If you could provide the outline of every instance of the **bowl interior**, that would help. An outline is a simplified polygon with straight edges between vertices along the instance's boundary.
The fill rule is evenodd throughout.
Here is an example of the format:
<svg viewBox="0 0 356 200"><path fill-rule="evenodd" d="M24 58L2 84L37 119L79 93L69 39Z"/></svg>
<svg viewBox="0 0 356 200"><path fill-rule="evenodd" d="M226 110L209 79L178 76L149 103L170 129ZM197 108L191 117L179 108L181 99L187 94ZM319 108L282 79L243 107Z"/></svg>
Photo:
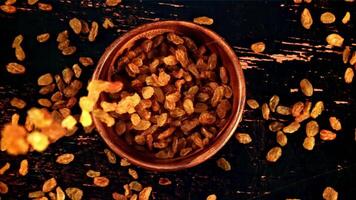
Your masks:
<svg viewBox="0 0 356 200"><path fill-rule="evenodd" d="M169 32L175 32L187 36L200 43L205 45L212 51L218 54L222 63L228 71L229 77L229 84L233 91L233 104L231 112L227 122L223 128L219 130L218 135L205 147L186 156L170 159L156 159L152 153L142 152L127 144L124 138L119 136L115 133L114 128L109 128L98 120L94 118L94 122L100 134L112 150L121 156L126 158L134 164L148 169L160 171L170 171L188 168L196 165L204 161L216 153L228 140L233 134L241 118L245 100L245 84L243 74L238 60L232 49L226 43L222 38L215 33L205 28L189 22L175 21L164 21L143 25L127 33L115 41L107 49L101 58L92 79L111 80L111 74L114 73L117 59L126 50L134 45L136 41L145 38L150 39L158 35ZM102 95L101 99L106 98Z"/></svg>

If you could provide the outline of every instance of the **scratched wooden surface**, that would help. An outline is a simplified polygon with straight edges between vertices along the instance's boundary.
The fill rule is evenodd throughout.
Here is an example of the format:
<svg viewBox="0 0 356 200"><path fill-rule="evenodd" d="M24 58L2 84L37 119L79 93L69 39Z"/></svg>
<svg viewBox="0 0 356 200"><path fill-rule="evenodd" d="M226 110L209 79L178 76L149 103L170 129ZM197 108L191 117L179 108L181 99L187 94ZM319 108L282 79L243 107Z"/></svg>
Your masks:
<svg viewBox="0 0 356 200"><path fill-rule="evenodd" d="M191 21L195 17L205 15L214 18L215 22L210 28L225 38L235 50L241 61L247 81L247 96L264 103L274 94L280 95L282 104L289 105L296 101L305 99L297 90L300 80L305 77L309 78L315 86L315 93L311 101L324 100L327 112L319 119L322 127L327 127L327 116L334 115L339 117L343 124L343 129L338 135L336 140L328 143L317 141L316 146L312 152L308 152L301 147L304 136L303 130L289 137L288 145L284 148L282 158L275 164L267 163L264 158L267 151L276 144L274 135L268 131L266 122L261 119L260 112L246 109L239 130L250 133L254 141L248 145L240 145L233 139L214 157L197 167L184 171L168 173L156 173L137 168L140 176L139 181L145 185L153 186L153 199L204 199L208 195L214 193L221 199L284 199L288 198L311 199L321 199L322 190L327 186L333 186L339 193L340 199L356 199L356 193L355 95L355 84L347 85L343 82L343 73L346 68L341 59L342 48L332 48L326 45L325 38L328 33L338 32L345 37L345 44L356 50L355 31L355 15L347 26L339 22L347 10L352 14L356 13L355 3L347 3L343 1L315 1L311 4L294 5L292 1L205 1L124 1L120 6L113 8L104 7L103 1L89 0L51 0L54 7L53 12L47 13L18 1L19 13L10 16L0 12L0 124L7 123L14 112L25 113L10 107L9 100L16 95L26 100L30 106L35 106L38 98L36 80L39 75L47 72L58 73L66 66L76 63L79 55L88 55L98 60L104 49L116 38L138 25L156 20L175 19ZM9 185L9 193L0 199L26 199L28 192L41 189L44 180L55 177L62 188L79 187L84 190L84 199L111 199L111 193L115 191L123 193L123 185L131 180L126 168L108 163L103 151L106 146L97 133L87 134L79 131L75 136L61 139L42 154L32 153L26 156L13 157L0 152L0 167L7 162L11 162L11 168L0 179ZM104 17L112 18L116 27L111 30L100 29L96 43L89 43L84 39L71 34L71 41L79 48L75 56L63 57L56 48L55 36L58 32L69 28L67 24L71 17L77 17L85 20L102 22ZM5 64L15 60L11 42L18 33L25 35L24 48L27 54L26 62L27 72L24 76L12 76L5 71ZM97 170L110 179L110 185L105 188L94 187L91 179L84 175L88 169ZM314 18L314 24L310 30L303 29L299 23L300 14L304 7L309 7ZM75 154L75 161L65 167L54 163L56 156L66 152ZM337 22L331 25L324 25L319 22L319 15L325 11L331 11L336 14ZM267 48L263 54L253 54L249 48L250 44L257 41L265 41ZM20 161L25 158L29 159L30 171L26 177L20 177L17 172ZM232 170L225 172L216 167L215 161L222 156L231 162ZM48 31L52 37L48 43L40 44L36 42L35 35ZM173 183L169 186L160 186L157 181L161 177L169 178ZM85 69L84 80L88 80L93 69Z"/></svg>

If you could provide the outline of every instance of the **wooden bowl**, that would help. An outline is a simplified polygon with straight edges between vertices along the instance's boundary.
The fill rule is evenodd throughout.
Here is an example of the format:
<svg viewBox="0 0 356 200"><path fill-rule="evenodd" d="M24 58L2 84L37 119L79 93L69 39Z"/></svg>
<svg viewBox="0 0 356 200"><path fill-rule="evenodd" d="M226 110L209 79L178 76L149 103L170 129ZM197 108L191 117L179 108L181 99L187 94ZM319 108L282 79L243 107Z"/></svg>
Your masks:
<svg viewBox="0 0 356 200"><path fill-rule="evenodd" d="M124 139L120 137L115 133L114 128L108 128L105 124L94 118L94 122L101 136L110 148L117 154L122 157L126 158L135 165L140 166L146 169L157 171L176 171L196 166L211 157L223 147L234 133L241 119L245 103L245 82L241 66L237 57L232 49L224 40L224 39L214 32L206 28L189 22L181 21L161 21L143 25L133 29L116 40L108 47L102 56L93 75L92 79L110 80L116 64L117 57L123 53L125 49L132 47L137 40L144 38L152 38L157 35L168 32L173 32L185 35L203 43L210 49L218 54L224 66L227 68L230 80L230 85L233 91L233 102L232 111L228 121L215 137L207 146L183 157L168 159L158 159L148 152L142 153L126 143Z"/></svg>

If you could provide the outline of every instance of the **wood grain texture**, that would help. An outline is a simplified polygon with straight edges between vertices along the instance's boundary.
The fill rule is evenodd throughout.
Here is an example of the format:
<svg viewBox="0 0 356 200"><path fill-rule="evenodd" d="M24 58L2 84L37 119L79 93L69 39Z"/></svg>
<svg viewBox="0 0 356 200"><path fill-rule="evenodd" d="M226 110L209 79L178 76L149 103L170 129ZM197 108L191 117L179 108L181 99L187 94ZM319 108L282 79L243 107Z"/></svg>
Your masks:
<svg viewBox="0 0 356 200"><path fill-rule="evenodd" d="M51 0L54 10L49 13L38 10L35 6L28 6L23 0L17 3L19 10L15 15L0 14L0 125L8 122L14 112L20 112L23 117L26 111L18 111L9 105L10 99L15 96L25 99L28 103L27 107L36 106L36 99L40 97L36 83L37 77L45 72L58 73L66 66L71 66L78 61L79 55L91 56L97 61L104 50L112 41L124 33L140 24L158 20L173 19L192 21L194 17L206 15L213 18L215 22L210 28L225 38L235 50L243 65L247 83L247 97L257 99L260 103L266 102L275 93L281 97L281 104L290 105L296 101L306 99L297 91L300 79L307 77L313 84L316 89L311 101L324 100L326 105L326 113L318 120L322 127L328 128L327 118L331 115L339 117L343 124L343 129L338 135L336 141L324 143L318 139L314 151L306 152L301 145L305 134L303 130L289 137L288 145L284 148L282 157L275 165L265 162L266 152L276 144L274 134L268 131L267 124L262 118L259 111L246 110L239 131L250 133L254 141L248 145L240 145L233 139L212 159L193 169L172 173L157 173L138 169L141 184L153 186L153 199L204 199L213 192L221 199L283 199L287 198L320 199L323 189L327 186L332 186L338 191L340 199L355 199L356 170L355 117L355 83L346 86L342 78L346 67L342 62L341 56L342 48L332 48L326 45L325 38L329 33L338 32L345 37L345 44L356 50L355 19L356 7L354 3L319 0L309 4L294 5L293 1L237 1L233 2L193 1L125 1L115 8L106 8L101 0ZM84 199L111 199L111 193L115 191L123 193L123 185L131 181L126 168L111 164L107 160L104 153L106 146L97 133L87 134L80 130L75 136L61 139L42 154L32 153L26 156L13 157L0 152L0 167L7 162L11 162L11 168L0 179L8 184L10 190L7 195L0 195L2 199L27 199L28 192L40 189L44 181L55 176L61 188L78 187L84 189ZM79 49L74 56L63 57L57 49L55 38L58 32L69 28L68 22L73 16L90 22L94 20L101 24L106 16L114 20L115 28L111 30L100 29L96 42L90 43L84 38L78 37L71 32L70 39ZM27 74L20 76L7 74L5 67L7 63L15 60L14 51L11 47L12 39L21 32L25 38L23 46L28 56L24 63L27 68ZM110 185L105 188L96 188L85 174L88 169L97 170L110 179ZM309 8L314 18L314 23L311 30L306 30L299 24L300 14L305 7ZM56 156L64 153L75 153L75 161L65 167L55 163ZM336 14L337 22L331 25L324 25L319 22L319 15L325 11L331 11ZM17 172L20 162L24 157L29 160L30 169L27 177L20 177ZM215 161L222 156L230 161L232 168L231 172L225 172L216 167ZM266 52L259 54L253 53L249 48L251 44L263 40L266 44ZM36 35L46 32L52 33L49 43L37 44ZM340 21L347 10L352 14L350 24L343 25ZM161 177L168 177L173 183L169 186L160 186L157 181ZM88 80L94 68L84 68L84 80Z"/></svg>

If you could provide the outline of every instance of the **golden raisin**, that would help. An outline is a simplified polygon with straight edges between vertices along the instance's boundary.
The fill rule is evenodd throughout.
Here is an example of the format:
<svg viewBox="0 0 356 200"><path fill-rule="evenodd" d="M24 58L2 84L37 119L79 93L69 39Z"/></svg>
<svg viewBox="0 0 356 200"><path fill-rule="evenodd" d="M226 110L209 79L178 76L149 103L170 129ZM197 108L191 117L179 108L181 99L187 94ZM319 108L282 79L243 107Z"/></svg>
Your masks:
<svg viewBox="0 0 356 200"><path fill-rule="evenodd" d="M104 187L108 186L110 181L109 180L109 179L105 177L100 177L100 176L98 177L94 177L93 181L94 185L98 186L99 187Z"/></svg>
<svg viewBox="0 0 356 200"><path fill-rule="evenodd" d="M238 141L239 143L243 144L247 144L251 142L252 140L249 134L247 133L237 133L236 132L235 137Z"/></svg>
<svg viewBox="0 0 356 200"><path fill-rule="evenodd" d="M342 126L340 120L335 117L330 117L329 120L330 125L332 128L333 129L337 131L341 130L342 128Z"/></svg>
<svg viewBox="0 0 356 200"><path fill-rule="evenodd" d="M82 24L80 20L77 18L72 18L69 22L70 27L71 27L75 34L79 34L80 33L82 28Z"/></svg>
<svg viewBox="0 0 356 200"><path fill-rule="evenodd" d="M313 21L310 11L308 10L310 9L305 8L304 9L301 15L301 22L302 26L306 29L310 29L311 25L312 27Z"/></svg>
<svg viewBox="0 0 356 200"><path fill-rule="evenodd" d="M331 34L326 37L327 44L328 43L330 45L340 47L343 45L344 39L343 37L338 34L334 33Z"/></svg>
<svg viewBox="0 0 356 200"><path fill-rule="evenodd" d="M46 180L43 185L42 190L42 191L46 193L51 191L57 186L57 182L55 178L51 178L51 179Z"/></svg>
<svg viewBox="0 0 356 200"><path fill-rule="evenodd" d="M121 4L121 0L106 0L105 2L107 6L117 6L120 2Z"/></svg>
<svg viewBox="0 0 356 200"><path fill-rule="evenodd" d="M212 25L214 22L215 21L211 18L204 16L200 17L194 18L194 23L204 25Z"/></svg>
<svg viewBox="0 0 356 200"><path fill-rule="evenodd" d="M26 159L24 160L22 160L20 164L19 173L21 176L26 176L28 172L28 160Z"/></svg>
<svg viewBox="0 0 356 200"><path fill-rule="evenodd" d="M334 189L331 187L326 187L324 190L322 195L323 199L328 200L337 200L338 198L338 192Z"/></svg>
<svg viewBox="0 0 356 200"><path fill-rule="evenodd" d="M74 154L68 153L64 153L66 154L63 154L57 157L56 161L57 163L65 165L71 163L74 159Z"/></svg>
<svg viewBox="0 0 356 200"><path fill-rule="evenodd" d="M256 53L262 53L265 49L265 43L263 42L255 42L257 43L253 43L250 48L251 48L252 51Z"/></svg>
<svg viewBox="0 0 356 200"><path fill-rule="evenodd" d="M331 131L323 129L323 130L320 131L320 139L323 140L327 141L334 140L336 138L336 134Z"/></svg>
<svg viewBox="0 0 356 200"><path fill-rule="evenodd" d="M282 149L279 147L273 147L273 148L269 150L266 156L267 161L271 162L275 162L281 157L282 153Z"/></svg>
<svg viewBox="0 0 356 200"><path fill-rule="evenodd" d="M25 73L26 69L23 65L13 62L6 65L6 67L7 71L12 74L21 74Z"/></svg>
<svg viewBox="0 0 356 200"><path fill-rule="evenodd" d="M301 91L302 91L304 95L309 97L312 96L313 92L313 87L309 80L307 79L303 79L302 81L301 79L300 85Z"/></svg>
<svg viewBox="0 0 356 200"><path fill-rule="evenodd" d="M224 170L225 171L229 171L231 170L231 166L229 162L224 158L219 158L216 162L218 167Z"/></svg>
<svg viewBox="0 0 356 200"><path fill-rule="evenodd" d="M334 14L330 12L324 12L320 17L320 21L325 24L329 24L334 23L336 18Z"/></svg>

